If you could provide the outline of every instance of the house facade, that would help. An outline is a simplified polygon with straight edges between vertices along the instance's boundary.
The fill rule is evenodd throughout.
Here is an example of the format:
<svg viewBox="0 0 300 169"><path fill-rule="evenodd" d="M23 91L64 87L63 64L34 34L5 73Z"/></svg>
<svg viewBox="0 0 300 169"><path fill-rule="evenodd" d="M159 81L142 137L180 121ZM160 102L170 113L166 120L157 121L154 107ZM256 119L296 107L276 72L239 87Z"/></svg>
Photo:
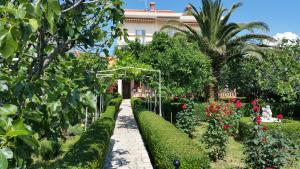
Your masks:
<svg viewBox="0 0 300 169"><path fill-rule="evenodd" d="M180 13L170 10L164 10L156 9L156 5L153 1L149 5L149 10L144 9L125 9L125 20L123 26L123 28L127 29L128 33L128 40L133 41L137 39L144 44L152 41L153 36L155 32L161 31L162 27L167 24L171 21L175 20L180 22L185 23L193 27L197 27L197 23L194 17L185 13ZM118 43L117 43L119 47L126 45L124 38L120 38L122 39L118 39ZM175 30L168 30L167 33L171 35L175 34ZM191 9L188 6L187 9Z"/></svg>

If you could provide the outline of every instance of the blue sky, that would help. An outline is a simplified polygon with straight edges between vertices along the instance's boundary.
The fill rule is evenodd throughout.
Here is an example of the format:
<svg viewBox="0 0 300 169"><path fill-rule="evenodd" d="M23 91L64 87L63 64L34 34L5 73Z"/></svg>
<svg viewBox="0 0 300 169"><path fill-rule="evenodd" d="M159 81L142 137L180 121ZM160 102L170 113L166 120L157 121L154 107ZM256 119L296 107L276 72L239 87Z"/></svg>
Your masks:
<svg viewBox="0 0 300 169"><path fill-rule="evenodd" d="M242 2L243 6L238 9L233 15L231 21L238 22L262 21L268 24L270 28L270 32L268 34L273 36L277 33L289 32L293 32L300 35L300 0L223 0L223 3L226 8L230 8L232 4L238 2ZM166 9L173 10L178 12L182 12L185 6L189 3L199 6L200 4L200 0L147 0L147 3L152 2L156 2L157 9ZM145 5L144 0L124 0L126 4L124 6L125 9L144 9Z"/></svg>

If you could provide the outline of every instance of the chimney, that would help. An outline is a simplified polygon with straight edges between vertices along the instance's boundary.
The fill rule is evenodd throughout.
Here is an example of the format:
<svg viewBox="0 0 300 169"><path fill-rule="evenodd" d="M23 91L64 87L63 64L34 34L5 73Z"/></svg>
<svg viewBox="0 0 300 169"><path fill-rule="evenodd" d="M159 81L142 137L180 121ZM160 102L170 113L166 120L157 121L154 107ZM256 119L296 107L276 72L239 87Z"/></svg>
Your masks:
<svg viewBox="0 0 300 169"><path fill-rule="evenodd" d="M192 7L189 3L186 8L188 12L189 11L192 11Z"/></svg>
<svg viewBox="0 0 300 169"><path fill-rule="evenodd" d="M156 8L155 10L155 4L156 6L155 2L150 2L150 12L155 12Z"/></svg>

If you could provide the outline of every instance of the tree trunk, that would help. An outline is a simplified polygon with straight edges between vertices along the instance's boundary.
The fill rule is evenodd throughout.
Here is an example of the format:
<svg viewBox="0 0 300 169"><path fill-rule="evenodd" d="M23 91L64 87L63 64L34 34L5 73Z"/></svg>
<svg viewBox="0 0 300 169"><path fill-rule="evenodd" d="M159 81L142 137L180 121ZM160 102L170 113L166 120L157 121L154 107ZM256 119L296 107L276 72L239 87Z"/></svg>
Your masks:
<svg viewBox="0 0 300 169"><path fill-rule="evenodd" d="M221 66L219 64L215 64L213 67L213 75L215 79L215 82L213 86L214 99L217 100L219 100L219 84L221 80Z"/></svg>

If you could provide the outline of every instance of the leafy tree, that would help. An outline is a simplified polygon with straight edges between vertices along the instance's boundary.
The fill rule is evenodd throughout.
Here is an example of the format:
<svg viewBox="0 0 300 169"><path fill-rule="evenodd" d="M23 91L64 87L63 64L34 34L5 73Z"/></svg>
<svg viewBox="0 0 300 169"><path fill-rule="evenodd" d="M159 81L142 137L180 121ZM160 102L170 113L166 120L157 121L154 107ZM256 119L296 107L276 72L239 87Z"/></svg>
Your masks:
<svg viewBox="0 0 300 169"><path fill-rule="evenodd" d="M208 58L197 50L199 48L196 44L188 42L188 39L184 36L169 37L165 32L161 32L159 33L155 33L152 42L142 47L136 42L132 42L127 48L123 49L123 55L125 51L125 53L129 54L136 60L147 65L149 65L154 69L161 70L162 74L163 85L165 94L170 95L181 95L192 92L201 96L203 95L202 91L207 84L210 80L210 62ZM120 51L118 57L123 57Z"/></svg>
<svg viewBox="0 0 300 169"><path fill-rule="evenodd" d="M258 97L264 99L270 103L275 103L271 106L275 113L286 113L286 115L291 115L293 111L293 107L297 102L299 103L300 70L300 60L299 62L300 51L299 44L293 44L281 43L274 49L265 50L263 59L251 58L235 59L230 61L223 67L222 74L222 85L231 88L236 88L241 96Z"/></svg>
<svg viewBox="0 0 300 169"><path fill-rule="evenodd" d="M252 33L256 28L264 31L268 31L268 27L265 23L261 22L240 23L228 22L232 14L237 8L241 6L241 3L234 4L228 12L226 8L224 8L220 0L202 0L202 8L199 10L191 4L192 9L189 13L196 19L198 26L196 29L187 24L174 21L179 26L167 25L162 29L174 29L185 34L189 39L195 41L198 45L201 51L208 56L209 56L212 62L212 67L214 79L214 97L218 99L219 84L221 80L221 76L220 75L221 69L227 61L237 57L241 57L247 55L257 55L261 54L260 46L258 42L261 40L271 40L272 38L266 35Z"/></svg>
<svg viewBox="0 0 300 169"><path fill-rule="evenodd" d="M94 111L95 107L93 102L94 96L99 90L103 90L111 81L99 82L94 72L107 68L106 59L97 55L84 54L76 58L72 53L73 49L78 48L85 50L96 48L101 52L107 52L115 37L122 35L121 25L123 18L122 1L118 0L73 1L45 0L22 0L6 1L0 0L0 7L0 122L0 166L12 168L24 168L30 166L32 154L37 152L38 142L45 139L56 140L63 135L63 130L67 128L69 124L75 124L81 121L84 106Z"/></svg>

